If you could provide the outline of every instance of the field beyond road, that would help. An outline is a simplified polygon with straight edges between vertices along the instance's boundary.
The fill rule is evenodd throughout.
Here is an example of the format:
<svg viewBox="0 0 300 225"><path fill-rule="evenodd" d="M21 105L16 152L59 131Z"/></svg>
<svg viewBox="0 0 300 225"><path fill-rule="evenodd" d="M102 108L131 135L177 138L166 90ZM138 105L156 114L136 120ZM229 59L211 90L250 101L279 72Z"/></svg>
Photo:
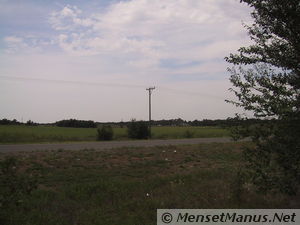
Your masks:
<svg viewBox="0 0 300 225"><path fill-rule="evenodd" d="M18 205L11 204L4 208L1 214L5 220L6 225L24 224L37 225L68 225L72 224L89 225L114 225L118 224L127 225L139 224L150 225L156 224L156 209L161 208L293 208L300 207L299 197L290 197L279 194L258 194L252 185L242 186L239 170L243 167L241 152L242 147L253 147L251 143L220 143L179 146L141 147L113 149L109 151L98 151L91 149L76 151L45 151L21 152L9 154L0 153L0 161L13 156L17 159L18 164L10 170L19 173L23 176L35 177L37 181L37 188L28 196L19 196Z"/></svg>
<svg viewBox="0 0 300 225"><path fill-rule="evenodd" d="M109 141L87 142L61 143L55 143L49 144L45 143L39 144L0 144L0 153L6 153L26 151L34 151L57 150L78 150L87 149L104 150L116 148L141 147L167 146L170 145L187 145L205 143L225 143L234 141L229 138L195 138L191 139L183 139L155 140L140 140L118 141Z"/></svg>
<svg viewBox="0 0 300 225"><path fill-rule="evenodd" d="M37 126L13 125L0 125L0 143L4 144L11 143L45 143L66 142L89 141L96 141L97 137L97 128L70 128L51 126L45 126L41 125ZM152 139L171 139L194 138L204 138L227 137L229 136L229 131L223 128L217 127L152 127ZM114 134L113 140L127 140L126 128L113 128Z"/></svg>

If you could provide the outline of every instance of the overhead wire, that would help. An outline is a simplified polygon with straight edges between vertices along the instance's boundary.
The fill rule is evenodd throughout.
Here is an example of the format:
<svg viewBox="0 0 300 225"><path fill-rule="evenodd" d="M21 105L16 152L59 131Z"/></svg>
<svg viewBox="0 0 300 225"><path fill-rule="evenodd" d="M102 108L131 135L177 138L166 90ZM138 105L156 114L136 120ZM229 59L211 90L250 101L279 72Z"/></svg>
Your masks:
<svg viewBox="0 0 300 225"><path fill-rule="evenodd" d="M26 82L27 81L44 82L49 83L59 83L81 85L101 86L108 87L133 88L145 88L147 87L143 85L131 84L107 83L97 82L77 81L66 80L46 79L27 77L8 76L0 75L0 79L13 80L22 81ZM210 94L197 92L177 89L171 88L164 86L156 86L159 90L171 93L177 94L181 94L193 96L197 96L204 97L213 98L219 100L223 100L224 102L224 97L219 96Z"/></svg>
<svg viewBox="0 0 300 225"><path fill-rule="evenodd" d="M109 83L92 82L82 81L61 80L49 79L45 79L28 77L24 77L8 76L4 76L0 75L0 78L11 80L26 81L46 82L49 83L60 83L82 85L102 86L120 87L137 88L143 88L146 86L139 85L127 84Z"/></svg>

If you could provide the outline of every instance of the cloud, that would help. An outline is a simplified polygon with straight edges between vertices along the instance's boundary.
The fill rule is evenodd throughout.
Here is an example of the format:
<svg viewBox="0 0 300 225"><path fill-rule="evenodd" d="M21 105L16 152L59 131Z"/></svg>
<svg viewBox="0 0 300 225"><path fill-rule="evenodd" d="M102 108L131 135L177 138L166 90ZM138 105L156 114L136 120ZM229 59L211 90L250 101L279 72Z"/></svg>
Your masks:
<svg viewBox="0 0 300 225"><path fill-rule="evenodd" d="M146 77L150 75L160 82L169 81L184 77L188 79L211 79L215 79L226 73L226 65L224 61L224 57L249 42L246 35L246 31L242 29L241 22L242 18L247 21L250 17L246 16L250 10L235 0L130 0L111 3L106 9L96 8L92 11L82 10L83 6L65 5L59 10L50 12L48 20L53 31L48 38L28 35L16 35L8 36L4 39L6 44L6 52L22 55L32 52L39 52L43 54L64 54L71 57L85 57L88 63L94 62L101 63L104 72L113 71L124 76ZM174 79L170 79L173 74Z"/></svg>
<svg viewBox="0 0 300 225"><path fill-rule="evenodd" d="M23 39L19 37L13 36L8 36L4 38L4 41L8 43L12 43L10 44L15 43L22 43L23 41Z"/></svg>
<svg viewBox="0 0 300 225"><path fill-rule="evenodd" d="M50 18L50 22L53 28L62 32L59 36L58 41L61 48L68 53L74 55L102 55L117 54L124 57L124 62L129 65L147 68L155 66L159 67L161 60L167 60L170 58L178 60L191 61L197 60L222 58L235 49L245 43L245 32L241 27L241 21L237 20L238 17L245 17L247 10L235 0L218 0L213 1L209 0L167 0L163 1L157 0L132 0L130 1L123 1L113 4L108 8L100 13L96 12L86 16L82 16L83 12L76 6L66 6L61 11L53 12ZM231 16L230 10L239 9Z"/></svg>
<svg viewBox="0 0 300 225"><path fill-rule="evenodd" d="M23 38L15 36L7 36L5 37L4 38L4 42L5 42L7 46L6 51L8 53L15 53L19 51L26 51L30 49L29 45L25 42Z"/></svg>
<svg viewBox="0 0 300 225"><path fill-rule="evenodd" d="M21 55L25 54L25 55L45 52L46 48L55 44L55 41L50 39L51 38L43 38L33 35L27 35L21 36L23 37L12 35L14 36L7 36L3 38L3 40L6 46L5 51L5 53L12 54L16 54Z"/></svg>
<svg viewBox="0 0 300 225"><path fill-rule="evenodd" d="M67 5L61 11L53 12L50 15L49 21L54 29L59 31L64 30L73 30L82 27L88 27L93 25L93 20L89 18L80 18L80 16L82 12L77 6L73 6Z"/></svg>

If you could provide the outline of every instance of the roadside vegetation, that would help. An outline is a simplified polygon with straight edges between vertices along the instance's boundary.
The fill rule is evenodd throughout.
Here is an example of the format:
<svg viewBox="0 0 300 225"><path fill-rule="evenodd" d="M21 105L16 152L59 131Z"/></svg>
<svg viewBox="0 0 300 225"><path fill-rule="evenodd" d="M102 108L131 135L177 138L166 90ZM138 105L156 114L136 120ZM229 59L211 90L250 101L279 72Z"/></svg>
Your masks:
<svg viewBox="0 0 300 225"><path fill-rule="evenodd" d="M104 141L112 140L113 139L113 135L114 135L112 127L108 125L104 125L100 127L97 130L97 140Z"/></svg>
<svg viewBox="0 0 300 225"><path fill-rule="evenodd" d="M151 137L151 132L149 127L149 123L145 121L139 121L133 120L128 124L127 129L127 134L129 138L134 139L147 139Z"/></svg>
<svg viewBox="0 0 300 225"><path fill-rule="evenodd" d="M102 140L98 136L97 128L73 128L61 127L46 125L31 126L21 125L0 125L0 143L36 143L59 142L89 141L95 141L98 139ZM229 130L219 127L192 127L188 126L180 127L167 127L162 126L158 127L152 127L152 138L157 139L167 139L190 138L197 138L204 137L202 138L219 137L225 137L230 135ZM112 140L125 140L129 139L127 129L126 127L112 127L113 134Z"/></svg>
<svg viewBox="0 0 300 225"><path fill-rule="evenodd" d="M11 205L2 217L3 224L58 225L80 224L84 225L143 224L147 225L156 224L156 208L296 208L300 206L296 196L292 198L281 194L256 194L254 186L246 184L242 185L240 181L239 168L244 164L241 160L241 147L254 147L249 143L227 143L225 144L205 144L189 146L170 146L146 148L124 148L107 151L97 151L89 149L78 151L58 151L0 154L1 162L5 161L7 156L15 158L18 163L16 167L22 173L22 177L35 175L37 188L31 191L31 195L25 194L21 197L22 201L17 205Z"/></svg>

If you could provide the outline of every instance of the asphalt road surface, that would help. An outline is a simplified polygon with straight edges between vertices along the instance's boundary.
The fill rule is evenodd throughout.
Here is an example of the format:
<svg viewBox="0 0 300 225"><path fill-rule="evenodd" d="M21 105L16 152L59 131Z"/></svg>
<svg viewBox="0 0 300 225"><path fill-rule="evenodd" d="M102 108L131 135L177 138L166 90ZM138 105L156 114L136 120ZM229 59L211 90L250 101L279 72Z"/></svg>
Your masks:
<svg viewBox="0 0 300 225"><path fill-rule="evenodd" d="M149 140L127 141L108 141L88 142L66 143L62 143L28 144L3 144L5 145L0 144L0 153L18 152L27 151L36 151L59 150L80 150L87 149L104 150L116 148L129 147L150 147L155 146L178 145L184 145L206 143L226 143L234 141L229 138L193 138L191 139L180 139L158 140Z"/></svg>

